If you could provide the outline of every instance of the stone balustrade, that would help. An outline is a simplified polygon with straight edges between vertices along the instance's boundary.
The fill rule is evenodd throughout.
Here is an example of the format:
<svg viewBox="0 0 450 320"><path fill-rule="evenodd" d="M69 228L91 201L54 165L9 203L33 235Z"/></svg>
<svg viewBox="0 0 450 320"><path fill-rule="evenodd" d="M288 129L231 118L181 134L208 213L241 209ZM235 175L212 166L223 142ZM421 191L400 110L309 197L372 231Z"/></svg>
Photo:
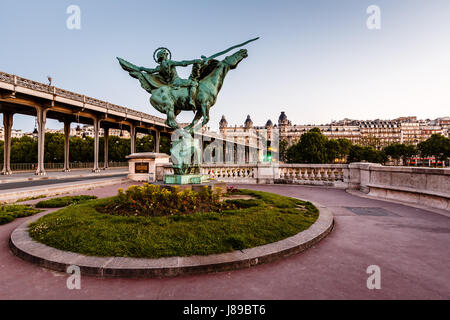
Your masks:
<svg viewBox="0 0 450 320"><path fill-rule="evenodd" d="M231 164L227 165L211 164L206 165L202 165L201 173L209 176L217 180L226 182L243 183L257 183L257 164Z"/></svg>
<svg viewBox="0 0 450 320"><path fill-rule="evenodd" d="M423 168L411 167L393 167L370 163L332 164L275 164L259 163L257 164L202 164L202 173L222 182L241 184L265 184L270 183L326 186L351 190L358 190L370 195L380 198L404 201L450 211L450 169ZM161 174L156 175L162 178L163 173L170 174L172 169L170 164L160 168Z"/></svg>
<svg viewBox="0 0 450 320"><path fill-rule="evenodd" d="M308 185L319 185L332 186L342 188L347 188L348 165L342 164L279 164L278 177L275 177L275 183L301 184Z"/></svg>

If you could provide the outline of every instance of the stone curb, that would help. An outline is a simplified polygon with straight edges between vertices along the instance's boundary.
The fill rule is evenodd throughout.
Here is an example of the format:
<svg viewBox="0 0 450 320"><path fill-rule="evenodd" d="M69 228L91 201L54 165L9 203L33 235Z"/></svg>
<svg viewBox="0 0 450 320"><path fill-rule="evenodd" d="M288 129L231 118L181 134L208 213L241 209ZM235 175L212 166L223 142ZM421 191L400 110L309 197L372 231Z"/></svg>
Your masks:
<svg viewBox="0 0 450 320"><path fill-rule="evenodd" d="M114 257L92 257L53 248L33 240L28 234L28 225L41 217L34 217L21 225L12 232L9 243L11 250L16 256L42 267L62 272L66 272L68 265L79 265L82 275L101 277L145 278L158 277L171 277L185 275L220 272L252 267L253 266L281 259L306 250L327 236L333 228L334 220L331 211L325 207L317 206L321 213L316 221L310 228L291 237L277 242L253 248L227 253L204 256L176 257L153 259Z"/></svg>

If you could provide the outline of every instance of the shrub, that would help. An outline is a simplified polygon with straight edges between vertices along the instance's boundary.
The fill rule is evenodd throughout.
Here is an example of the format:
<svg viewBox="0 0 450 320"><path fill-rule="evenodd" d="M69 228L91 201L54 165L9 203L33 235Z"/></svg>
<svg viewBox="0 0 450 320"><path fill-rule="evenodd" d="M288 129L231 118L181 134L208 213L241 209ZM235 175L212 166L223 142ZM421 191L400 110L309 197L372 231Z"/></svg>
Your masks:
<svg viewBox="0 0 450 320"><path fill-rule="evenodd" d="M157 185L145 184L142 186L131 186L124 193L123 189L118 189L118 196L116 200L105 206L97 208L100 212L124 215L147 216L163 216L179 214L188 214L198 212L203 212L220 211L233 205L227 204L220 202L220 196L219 192L213 192L206 185L201 192L189 190L178 191L176 187L172 190L168 190Z"/></svg>
<svg viewBox="0 0 450 320"><path fill-rule="evenodd" d="M40 210L35 209L27 205L2 205L4 206L0 206L0 225L8 223L18 218L30 216L40 212Z"/></svg>
<svg viewBox="0 0 450 320"><path fill-rule="evenodd" d="M36 205L37 208L55 208L64 207L73 204L84 202L88 200L95 199L98 197L94 196L84 195L80 195L78 196L68 196L55 198L38 202Z"/></svg>

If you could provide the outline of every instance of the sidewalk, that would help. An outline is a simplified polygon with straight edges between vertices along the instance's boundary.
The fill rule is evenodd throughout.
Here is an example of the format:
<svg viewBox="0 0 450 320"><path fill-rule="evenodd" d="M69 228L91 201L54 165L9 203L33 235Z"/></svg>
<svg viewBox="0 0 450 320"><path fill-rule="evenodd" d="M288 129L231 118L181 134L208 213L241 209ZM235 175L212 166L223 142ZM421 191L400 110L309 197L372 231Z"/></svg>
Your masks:
<svg viewBox="0 0 450 320"><path fill-rule="evenodd" d="M47 175L43 176L38 176L33 173L35 172L26 172L14 173L11 175L0 175L0 183L2 184L7 183L20 182L42 180L55 180L59 179L80 178L88 177L93 176L107 176L119 174L128 172L128 168L122 168L111 168L101 171L97 173L92 172L92 169L75 169L69 172L62 172L61 170L55 171L47 171Z"/></svg>
<svg viewBox="0 0 450 320"><path fill-rule="evenodd" d="M70 194L76 192L109 185L121 183L127 181L127 169L120 168L118 169L109 169L98 173L94 173L89 170L81 170L67 173L61 172L53 172L47 176L41 177L37 177L32 173L28 173L15 176L10 176L6 177L5 181L0 181L0 203L11 203L20 200L46 196L53 196L63 194Z"/></svg>
<svg viewBox="0 0 450 320"><path fill-rule="evenodd" d="M307 186L255 185L233 185L237 187L276 193L306 200L325 205L333 212L336 222L334 230L327 238L303 253L275 262L240 270L211 274L158 279L98 279L94 277L82 277L81 290L68 290L66 284L69 274L50 271L22 260L11 253L8 246L11 232L30 217L20 218L8 224L0 226L0 299L235 299L255 300L274 299L450 299L450 279L448 247L450 242L450 218L430 211L396 203L356 196L339 189ZM126 188L137 182L125 181L114 185L82 191L83 194L105 197L116 195L118 188ZM380 266L381 273L381 290L371 290L367 288L368 273L367 268L372 265ZM40 199L25 203L37 203Z"/></svg>

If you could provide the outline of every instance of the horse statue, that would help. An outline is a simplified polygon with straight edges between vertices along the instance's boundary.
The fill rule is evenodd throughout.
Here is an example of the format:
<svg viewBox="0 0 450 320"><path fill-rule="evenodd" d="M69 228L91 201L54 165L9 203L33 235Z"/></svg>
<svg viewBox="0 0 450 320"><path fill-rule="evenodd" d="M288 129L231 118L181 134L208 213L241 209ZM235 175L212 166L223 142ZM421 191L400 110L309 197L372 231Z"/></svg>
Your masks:
<svg viewBox="0 0 450 320"><path fill-rule="evenodd" d="M234 46L209 57L201 56L201 59L177 61L172 60L170 50L163 47L156 49L153 55L154 60L160 65L154 68L139 67L121 58L117 57L121 66L130 76L139 80L142 88L151 94L150 103L155 109L167 116L165 123L174 130L179 137L172 141L171 154L175 175L198 174L200 169L201 155L198 144L193 137L195 131L208 123L210 108L215 104L225 78L229 70L235 69L242 60L248 56L246 49L241 49L220 61L214 58L260 38L255 38ZM193 111L195 115L191 123L181 130L175 118L182 111ZM192 71L189 79L181 79L176 72L176 67L192 65ZM195 127L201 118L202 118L201 127Z"/></svg>
<svg viewBox="0 0 450 320"><path fill-rule="evenodd" d="M225 77L229 70L235 69L240 62L248 56L247 50L242 49L220 61L213 59L216 57L227 52L257 39L255 38L216 54L208 58L202 56L202 59L177 62L167 58L167 52L171 52L166 48L158 48L158 59L157 61L154 54L155 61L161 63L156 69L149 69L137 66L121 58L117 58L121 66L125 71L129 72L130 76L139 80L142 88L151 94L150 101L151 104L156 110L167 115L166 124L174 129L180 129L176 121L176 116L182 111L195 111L193 122L184 129L191 132L193 128L199 120L203 117L202 126L206 125L209 120L209 110L215 103L219 92L223 84ZM187 79L180 79L177 74L175 67L180 66L185 66L193 64L191 76Z"/></svg>

